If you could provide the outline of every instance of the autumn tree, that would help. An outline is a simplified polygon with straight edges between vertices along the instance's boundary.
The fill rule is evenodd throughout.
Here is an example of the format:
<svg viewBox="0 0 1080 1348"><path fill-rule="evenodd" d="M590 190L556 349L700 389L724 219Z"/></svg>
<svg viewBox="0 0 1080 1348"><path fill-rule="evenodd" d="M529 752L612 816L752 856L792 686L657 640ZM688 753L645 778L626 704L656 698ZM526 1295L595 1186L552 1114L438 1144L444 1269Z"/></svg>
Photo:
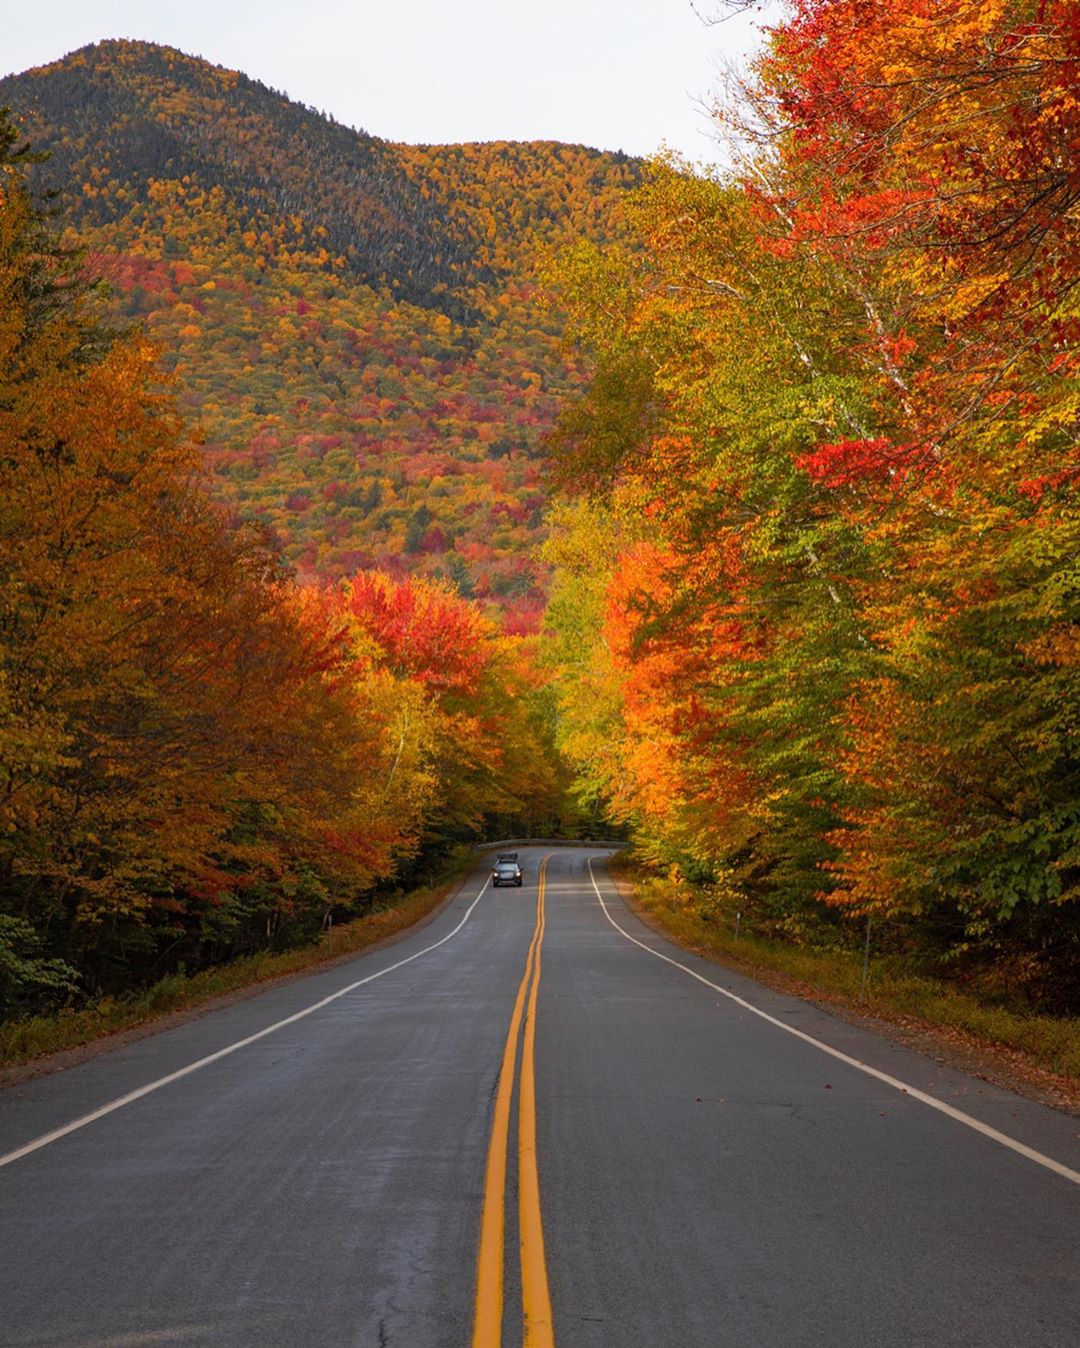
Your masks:
<svg viewBox="0 0 1080 1348"><path fill-rule="evenodd" d="M141 332L110 330L74 256L60 251L23 178L25 156L6 122L0 216L0 681L0 988L11 1006L81 991L124 986L184 960L190 966L314 933L330 908L352 911L433 839L473 835L492 811L506 812L550 786L533 726L526 664L507 653L491 620L443 586L361 575L339 592L295 585L263 530L225 515L208 497L199 450L189 439L153 349Z"/></svg>
<svg viewBox="0 0 1080 1348"><path fill-rule="evenodd" d="M663 164L631 210L639 245L616 258L579 248L559 278L598 374L556 439L564 480L593 492L595 509L622 522L624 538L597 611L597 635L619 747L606 792L663 855L701 858L808 916L838 911L883 914L931 951L1016 952L1036 992L1076 961L1076 864L1074 719L1076 352L1076 27L1067 4L866 4L859 0L804 0L793 5L724 116L743 138L738 171L717 181ZM582 674L563 663L556 683L589 699ZM635 519L646 529L646 552L625 529ZM555 625L567 623L556 578Z"/></svg>

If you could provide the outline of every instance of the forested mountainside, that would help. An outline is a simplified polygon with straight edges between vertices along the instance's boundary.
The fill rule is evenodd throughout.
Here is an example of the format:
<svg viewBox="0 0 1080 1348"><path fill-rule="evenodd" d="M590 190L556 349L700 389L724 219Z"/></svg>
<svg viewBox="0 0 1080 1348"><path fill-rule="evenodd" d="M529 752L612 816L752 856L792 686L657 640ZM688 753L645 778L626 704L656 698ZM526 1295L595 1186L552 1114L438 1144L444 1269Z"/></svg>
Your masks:
<svg viewBox="0 0 1080 1348"><path fill-rule="evenodd" d="M34 172L37 185L55 189L61 219L91 244L91 265L111 283L119 312L146 323L176 381L180 405L200 428L220 497L277 534L285 556L303 573L339 576L370 566L448 576L464 595L498 602L510 630L528 630L543 606L543 579L534 556L544 500L539 447L564 394L585 381L561 348L560 320L538 292L537 271L551 246L585 235L601 243L618 234L620 198L641 178L641 163L624 156L550 142L404 147L349 129L239 73L151 44L113 40L82 49L53 64L0 81L0 105L11 105L33 144L50 155Z"/></svg>

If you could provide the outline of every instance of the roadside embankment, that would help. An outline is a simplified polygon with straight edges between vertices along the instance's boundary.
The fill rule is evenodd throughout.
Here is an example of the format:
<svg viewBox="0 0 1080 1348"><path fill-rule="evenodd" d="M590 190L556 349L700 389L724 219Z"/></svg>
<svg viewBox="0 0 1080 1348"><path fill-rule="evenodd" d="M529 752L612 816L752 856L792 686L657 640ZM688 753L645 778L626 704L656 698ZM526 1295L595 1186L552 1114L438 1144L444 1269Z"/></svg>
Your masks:
<svg viewBox="0 0 1080 1348"><path fill-rule="evenodd" d="M987 1002L948 982L906 972L894 958L871 959L864 999L860 999L863 973L862 954L852 950L816 950L737 931L726 919L700 911L685 887L678 894L667 879L646 873L625 853L608 866L624 898L644 921L686 948L749 973L772 986L826 1006L846 1018L869 1022L877 1029L943 1061L1054 1104L1080 1112L1080 1019L1052 1016Z"/></svg>
<svg viewBox="0 0 1080 1348"><path fill-rule="evenodd" d="M0 1024L0 1085L59 1069L133 1039L144 1037L275 985L349 959L362 952L384 945L431 920L456 891L464 876L476 864L476 854L465 847L449 860L437 881L392 900L375 911L332 928L332 935L323 935L318 942L278 953L262 952L188 975L174 974L142 990L120 997L108 997L51 1015L22 1018Z"/></svg>

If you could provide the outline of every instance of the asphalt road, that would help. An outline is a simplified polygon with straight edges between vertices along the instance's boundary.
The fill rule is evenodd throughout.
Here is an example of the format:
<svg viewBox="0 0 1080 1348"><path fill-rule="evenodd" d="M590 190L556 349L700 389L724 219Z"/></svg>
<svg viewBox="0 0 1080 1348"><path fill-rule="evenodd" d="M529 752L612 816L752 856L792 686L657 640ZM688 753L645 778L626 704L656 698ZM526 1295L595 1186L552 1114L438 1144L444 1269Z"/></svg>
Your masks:
<svg viewBox="0 0 1080 1348"><path fill-rule="evenodd" d="M7 1345L302 1345L445 1348L523 1343L522 1258L531 1348L917 1348L1073 1348L1080 1343L1080 1184L1080 1121L965 1076L667 944L628 914L598 865L594 890L584 850L554 850L539 904L540 852L523 852L524 888L481 891L480 870L432 924L388 948L0 1094L0 1344ZM495 1330L476 1328L480 1245L488 1272L505 1290ZM213 1060L26 1152L51 1134L213 1054ZM498 1151L500 1109L505 1113L506 1157Z"/></svg>

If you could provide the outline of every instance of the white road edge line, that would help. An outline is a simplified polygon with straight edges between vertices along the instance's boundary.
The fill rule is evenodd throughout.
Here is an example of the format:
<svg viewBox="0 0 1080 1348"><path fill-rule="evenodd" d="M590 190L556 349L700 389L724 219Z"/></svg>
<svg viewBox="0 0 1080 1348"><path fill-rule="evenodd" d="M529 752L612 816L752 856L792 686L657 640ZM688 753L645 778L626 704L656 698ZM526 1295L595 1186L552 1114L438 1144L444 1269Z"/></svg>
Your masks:
<svg viewBox="0 0 1080 1348"><path fill-rule="evenodd" d="M0 1169L56 1141L161 1088L179 1080L273 1033L306 1017L362 986L400 968L443 945L459 932L468 920L490 883L490 875L457 925L439 941L385 968L358 980L284 1019L108 1103L89 1113L61 1127L51 1131L10 1152L0 1156Z"/></svg>
<svg viewBox="0 0 1080 1348"><path fill-rule="evenodd" d="M937 1098L836 1049L772 1016L742 998L711 981L692 969L647 945L630 934L612 917L597 884L593 868L593 859L589 858L587 863L593 887L607 920L627 939L650 954L672 965L749 1012L839 1061L858 1070L911 1097L1074 1183L1080 1185L1080 1173Z"/></svg>

